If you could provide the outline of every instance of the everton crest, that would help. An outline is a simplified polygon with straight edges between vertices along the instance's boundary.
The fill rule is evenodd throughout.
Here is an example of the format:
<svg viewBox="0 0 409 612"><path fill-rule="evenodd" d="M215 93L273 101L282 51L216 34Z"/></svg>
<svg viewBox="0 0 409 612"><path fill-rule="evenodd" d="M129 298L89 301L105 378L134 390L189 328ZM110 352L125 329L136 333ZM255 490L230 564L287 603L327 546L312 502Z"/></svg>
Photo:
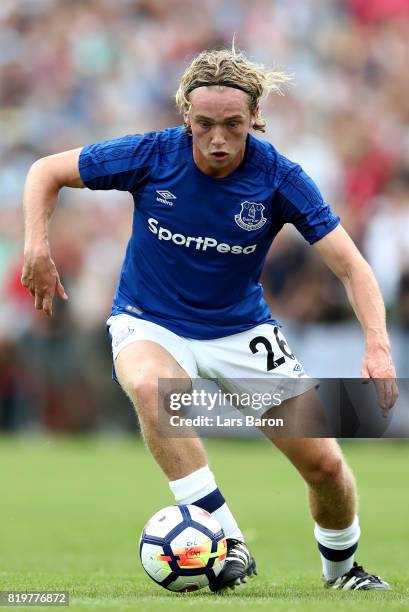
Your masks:
<svg viewBox="0 0 409 612"><path fill-rule="evenodd" d="M245 201L241 203L241 210L239 214L235 215L235 221L238 226L248 231L252 231L260 229L266 222L268 219L263 216L263 212L265 208L263 204L252 202Z"/></svg>

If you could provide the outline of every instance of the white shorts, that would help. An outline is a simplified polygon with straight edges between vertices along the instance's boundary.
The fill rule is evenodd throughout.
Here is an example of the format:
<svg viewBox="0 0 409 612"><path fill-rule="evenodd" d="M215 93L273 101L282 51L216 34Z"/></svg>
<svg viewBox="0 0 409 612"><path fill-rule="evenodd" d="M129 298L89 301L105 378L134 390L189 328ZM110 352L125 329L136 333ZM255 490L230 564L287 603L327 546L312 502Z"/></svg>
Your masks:
<svg viewBox="0 0 409 612"><path fill-rule="evenodd" d="M111 316L107 322L112 344L112 352L114 361L122 349L137 340L149 340L157 343L170 353L191 379L199 378L214 379L223 390L229 392L244 392L248 393L278 391L282 400L297 396L316 386L316 381L306 374L303 367L292 352L279 328L269 323L262 324L243 332L216 339L200 340L181 337L169 330L156 324L124 313Z"/></svg>

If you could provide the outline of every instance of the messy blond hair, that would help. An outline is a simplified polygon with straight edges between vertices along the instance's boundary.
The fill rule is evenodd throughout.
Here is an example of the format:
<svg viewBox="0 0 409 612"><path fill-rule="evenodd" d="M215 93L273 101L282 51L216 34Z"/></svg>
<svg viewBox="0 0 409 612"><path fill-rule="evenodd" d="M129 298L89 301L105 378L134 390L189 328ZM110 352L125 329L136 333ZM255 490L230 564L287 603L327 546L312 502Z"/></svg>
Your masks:
<svg viewBox="0 0 409 612"><path fill-rule="evenodd" d="M177 106L181 114L189 113L191 106L189 95L192 90L199 86L214 85L237 87L250 95L249 108L251 112L255 110L262 96L266 97L271 92L283 94L282 86L292 79L291 75L284 72L274 71L266 69L264 65L254 63L248 60L243 52L236 51L233 38L232 49L208 50L201 52L191 63L187 68L181 78L180 84L175 96ZM253 129L264 132L266 124L259 108Z"/></svg>

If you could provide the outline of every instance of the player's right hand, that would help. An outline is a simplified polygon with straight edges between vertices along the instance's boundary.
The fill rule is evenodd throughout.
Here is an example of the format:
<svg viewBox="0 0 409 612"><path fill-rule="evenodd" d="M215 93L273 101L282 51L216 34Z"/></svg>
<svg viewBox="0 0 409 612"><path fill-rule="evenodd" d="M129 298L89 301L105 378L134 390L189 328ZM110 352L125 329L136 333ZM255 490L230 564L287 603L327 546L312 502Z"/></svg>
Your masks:
<svg viewBox="0 0 409 612"><path fill-rule="evenodd" d="M22 285L26 288L34 298L34 305L36 309L41 310L48 316L52 316L52 306L53 298L56 292L64 300L69 299L60 280L59 275L54 262L48 253L32 253L28 252L24 254L24 261L21 280Z"/></svg>

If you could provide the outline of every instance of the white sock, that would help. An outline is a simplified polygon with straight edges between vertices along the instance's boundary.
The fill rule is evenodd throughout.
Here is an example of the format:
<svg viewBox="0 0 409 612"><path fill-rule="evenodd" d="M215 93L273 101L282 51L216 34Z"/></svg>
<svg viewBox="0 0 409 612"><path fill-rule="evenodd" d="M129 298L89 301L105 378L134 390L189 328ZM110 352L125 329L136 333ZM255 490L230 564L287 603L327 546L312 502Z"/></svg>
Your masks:
<svg viewBox="0 0 409 612"><path fill-rule="evenodd" d="M216 518L222 527L227 538L234 538L244 542L244 538L229 508L215 482L215 478L208 465L206 465L185 477L169 482L170 488L178 504L191 504L196 505L206 510Z"/></svg>
<svg viewBox="0 0 409 612"><path fill-rule="evenodd" d="M324 578L327 580L333 580L348 572L353 566L355 552L357 548L361 531L359 525L358 517L356 515L353 522L347 529L337 530L333 530L320 527L318 524L315 525L314 534L317 541L321 556Z"/></svg>

